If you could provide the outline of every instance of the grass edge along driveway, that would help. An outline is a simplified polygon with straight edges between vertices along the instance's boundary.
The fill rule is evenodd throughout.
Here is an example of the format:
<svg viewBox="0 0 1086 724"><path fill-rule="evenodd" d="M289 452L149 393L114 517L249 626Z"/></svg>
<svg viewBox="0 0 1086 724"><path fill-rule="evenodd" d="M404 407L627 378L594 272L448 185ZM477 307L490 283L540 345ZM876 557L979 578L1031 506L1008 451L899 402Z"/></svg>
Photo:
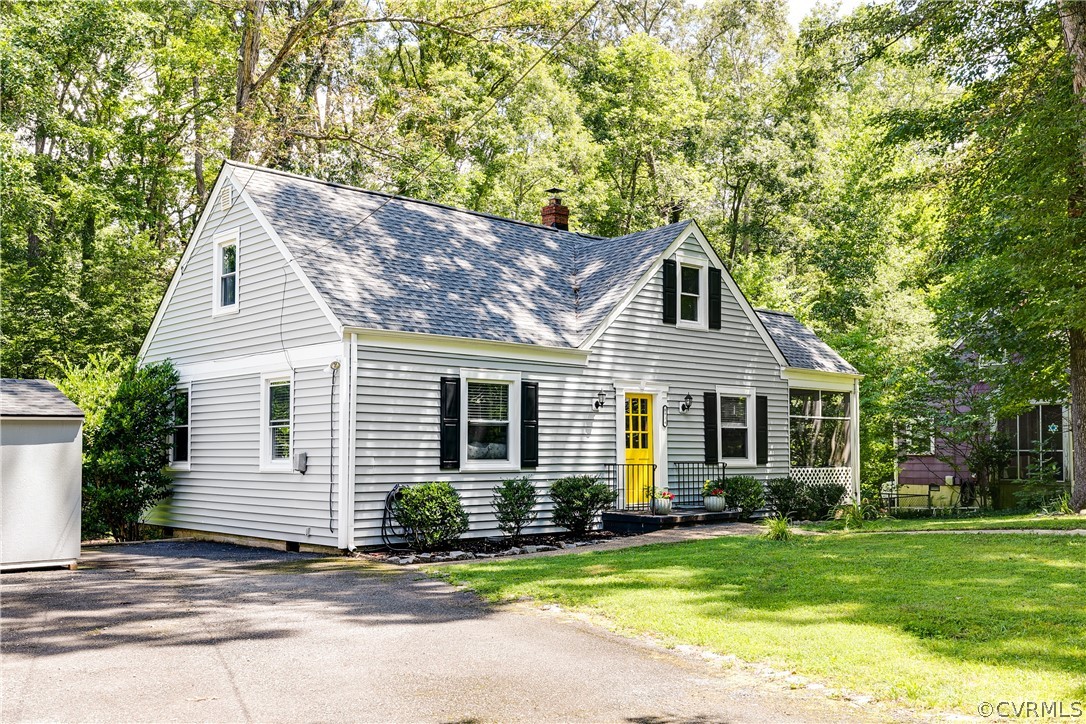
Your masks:
<svg viewBox="0 0 1086 724"><path fill-rule="evenodd" d="M529 597L602 616L619 633L655 635L668 644L691 644L748 661L795 669L800 674L883 699L898 699L911 705L975 714L981 701L1075 701L1086 700L1086 540L1078 537L1009 535L925 536L891 535L802 536L783 543L752 537L723 537L710 540L562 556L501 561L446 568L439 574L493 601Z"/></svg>

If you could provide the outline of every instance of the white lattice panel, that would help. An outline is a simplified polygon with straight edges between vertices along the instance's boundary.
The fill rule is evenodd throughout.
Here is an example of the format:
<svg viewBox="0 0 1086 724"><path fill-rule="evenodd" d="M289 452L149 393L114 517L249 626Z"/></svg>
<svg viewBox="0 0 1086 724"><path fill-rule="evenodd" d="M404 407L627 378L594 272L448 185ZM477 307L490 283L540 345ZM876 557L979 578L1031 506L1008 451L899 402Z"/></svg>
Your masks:
<svg viewBox="0 0 1086 724"><path fill-rule="evenodd" d="M818 468L800 467L794 467L789 471L792 478L805 485L820 485L837 483L846 486L847 491L852 489L852 469L848 467Z"/></svg>

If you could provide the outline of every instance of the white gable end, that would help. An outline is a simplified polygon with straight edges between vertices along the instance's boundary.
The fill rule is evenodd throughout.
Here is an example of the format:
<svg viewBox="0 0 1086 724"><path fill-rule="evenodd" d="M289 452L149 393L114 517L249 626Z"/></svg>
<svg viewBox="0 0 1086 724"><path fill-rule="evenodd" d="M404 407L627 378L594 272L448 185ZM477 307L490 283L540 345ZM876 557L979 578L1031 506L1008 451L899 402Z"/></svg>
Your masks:
<svg viewBox="0 0 1086 724"><path fill-rule="evenodd" d="M285 253L284 247L244 193L244 186L232 178L236 170L226 165L209 197L216 203L209 203L180 262L140 352L141 360L151 362L169 358L180 364L247 355L276 352L288 348L341 341L341 331L323 303ZM222 247L236 243L236 304L225 307L218 304ZM227 188L232 191L232 204L217 203Z"/></svg>

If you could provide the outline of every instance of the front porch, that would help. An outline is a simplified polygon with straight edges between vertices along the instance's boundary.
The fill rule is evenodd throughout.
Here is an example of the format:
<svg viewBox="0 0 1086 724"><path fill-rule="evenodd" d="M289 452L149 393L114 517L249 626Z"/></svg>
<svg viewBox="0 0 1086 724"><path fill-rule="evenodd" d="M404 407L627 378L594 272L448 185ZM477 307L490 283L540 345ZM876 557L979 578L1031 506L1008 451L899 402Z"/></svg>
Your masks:
<svg viewBox="0 0 1086 724"><path fill-rule="evenodd" d="M720 511L707 511L703 488L707 481L724 482L728 475L726 463L709 464L698 462L676 462L669 465L666 474L660 475L659 465L651 464L607 464L600 479L615 493L615 505L602 515L603 529L618 533L635 533L707 523L737 521L741 514L737 508ZM827 467L793 467L788 474L806 485L839 484L845 487L847 496L853 489L853 468L844 466ZM655 491L666 490L674 496L670 511L665 514L655 514L653 502Z"/></svg>

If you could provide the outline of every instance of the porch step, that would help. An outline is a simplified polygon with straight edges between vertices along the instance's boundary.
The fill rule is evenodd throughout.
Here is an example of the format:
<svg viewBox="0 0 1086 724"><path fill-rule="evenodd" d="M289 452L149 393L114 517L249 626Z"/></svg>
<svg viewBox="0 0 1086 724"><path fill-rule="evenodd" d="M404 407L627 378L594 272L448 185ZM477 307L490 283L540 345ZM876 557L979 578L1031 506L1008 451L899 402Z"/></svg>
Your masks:
<svg viewBox="0 0 1086 724"><path fill-rule="evenodd" d="M664 529L708 523L728 522L738 520L740 515L740 511L709 512L702 510L681 511L677 510L668 515L652 515L646 512L607 511L602 514L602 525L604 530L619 533L641 533Z"/></svg>

